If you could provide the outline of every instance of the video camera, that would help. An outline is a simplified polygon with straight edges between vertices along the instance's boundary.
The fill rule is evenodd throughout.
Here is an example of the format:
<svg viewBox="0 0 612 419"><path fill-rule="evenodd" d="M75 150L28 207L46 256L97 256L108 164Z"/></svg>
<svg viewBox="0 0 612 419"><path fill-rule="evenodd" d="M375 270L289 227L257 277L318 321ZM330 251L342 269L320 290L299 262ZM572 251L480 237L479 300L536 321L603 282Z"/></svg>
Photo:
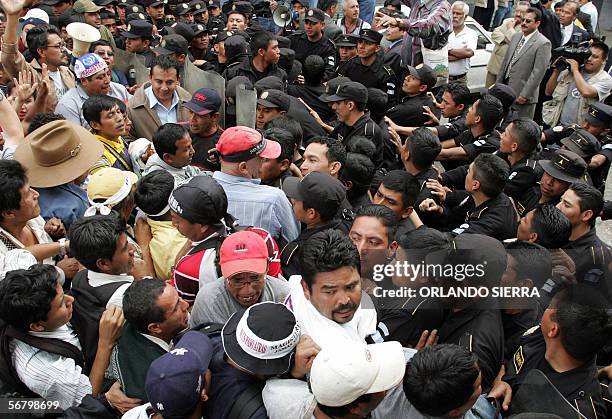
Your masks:
<svg viewBox="0 0 612 419"><path fill-rule="evenodd" d="M566 59L572 59L577 61L580 65L584 64L591 54L589 41L585 41L576 45L568 45L559 47L553 50L552 56L554 68L556 68L562 71L570 67Z"/></svg>

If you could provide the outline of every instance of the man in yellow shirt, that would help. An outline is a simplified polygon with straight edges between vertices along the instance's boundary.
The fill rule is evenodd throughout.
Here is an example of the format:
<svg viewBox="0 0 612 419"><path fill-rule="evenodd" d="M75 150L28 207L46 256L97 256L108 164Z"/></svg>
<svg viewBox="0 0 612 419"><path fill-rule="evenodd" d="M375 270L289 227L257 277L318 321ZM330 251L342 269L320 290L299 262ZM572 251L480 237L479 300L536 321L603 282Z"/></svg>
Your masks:
<svg viewBox="0 0 612 419"><path fill-rule="evenodd" d="M125 119L123 115L120 111L116 99L103 95L88 97L83 106L83 115L87 122L90 126L92 131L104 146L104 153L100 160L96 162L90 171L92 174L105 167L113 167L125 171L134 171L134 165L129 154L127 145L120 135L124 130Z"/></svg>

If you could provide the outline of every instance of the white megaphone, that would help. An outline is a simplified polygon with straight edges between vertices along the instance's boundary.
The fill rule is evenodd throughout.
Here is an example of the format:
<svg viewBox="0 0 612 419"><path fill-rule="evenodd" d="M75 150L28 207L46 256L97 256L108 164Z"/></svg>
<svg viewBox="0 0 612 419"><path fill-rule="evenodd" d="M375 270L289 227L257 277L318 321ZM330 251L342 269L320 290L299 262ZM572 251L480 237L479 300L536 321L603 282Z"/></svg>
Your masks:
<svg viewBox="0 0 612 419"><path fill-rule="evenodd" d="M72 55L77 58L88 52L89 47L92 42L98 41L101 37L99 30L88 24L80 22L74 22L67 25L66 30L73 40L73 44Z"/></svg>
<svg viewBox="0 0 612 419"><path fill-rule="evenodd" d="M276 25L280 27L284 27L288 23L291 21L291 13L288 7L283 5L279 5L273 13L273 20Z"/></svg>

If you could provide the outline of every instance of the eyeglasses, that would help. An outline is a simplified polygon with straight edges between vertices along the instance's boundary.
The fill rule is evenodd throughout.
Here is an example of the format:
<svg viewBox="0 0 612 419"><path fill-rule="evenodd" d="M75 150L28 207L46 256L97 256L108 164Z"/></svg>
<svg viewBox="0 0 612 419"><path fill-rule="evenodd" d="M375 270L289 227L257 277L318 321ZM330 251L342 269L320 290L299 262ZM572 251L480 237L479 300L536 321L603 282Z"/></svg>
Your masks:
<svg viewBox="0 0 612 419"><path fill-rule="evenodd" d="M228 284L233 288L237 289L241 289L248 285L254 286L253 285L258 283L263 280L263 278L238 280L232 278L227 280Z"/></svg>
<svg viewBox="0 0 612 419"><path fill-rule="evenodd" d="M55 48L62 49L66 48L66 43L62 42L62 43L55 45L48 45L47 48Z"/></svg>

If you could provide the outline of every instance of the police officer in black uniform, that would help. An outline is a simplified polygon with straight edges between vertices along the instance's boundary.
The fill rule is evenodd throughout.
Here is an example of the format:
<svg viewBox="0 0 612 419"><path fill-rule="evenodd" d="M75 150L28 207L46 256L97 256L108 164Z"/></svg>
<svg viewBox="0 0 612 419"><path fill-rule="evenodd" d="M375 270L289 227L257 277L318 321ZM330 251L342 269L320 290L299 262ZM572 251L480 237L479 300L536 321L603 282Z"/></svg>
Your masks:
<svg viewBox="0 0 612 419"><path fill-rule="evenodd" d="M339 66L337 72L338 76L345 76L370 88L377 88L387 93L388 97L388 105L391 106L395 103L396 92L395 79L395 75L392 69L386 66L384 60L384 55L380 46L383 35L372 29L361 29L357 47L357 56Z"/></svg>
<svg viewBox="0 0 612 419"><path fill-rule="evenodd" d="M506 363L506 373L498 387L510 386L513 393L513 404L516 396L532 399L534 403L543 402L547 399L546 391L542 386L538 388L545 393L532 394L528 392L521 394L520 390L529 372L536 369L542 372L554 387L551 392L555 389L568 401L568 405L577 411L574 416L567 413L562 417L585 417L591 419L608 417L597 376L597 366L595 362L597 353L605 344L610 332L610 316L606 313L609 303L593 288L585 284L573 284L558 292L544 313L540 326L536 326L526 332L521 338L519 347L512 358ZM559 311L566 313L562 324L559 320ZM585 324L580 318L587 318L592 320ZM564 326L569 330L564 335ZM511 409L510 413L521 413ZM497 395L495 388L491 393ZM552 406L555 410L561 406Z"/></svg>
<svg viewBox="0 0 612 419"><path fill-rule="evenodd" d="M494 153L499 147L499 134L496 128L503 116L503 108L501 102L495 97L489 94L485 94L470 107L466 115L466 125L468 128L454 139L454 143L455 147L443 148L438 157L445 169L448 170L464 165L466 161L471 162L481 153Z"/></svg>
<svg viewBox="0 0 612 419"><path fill-rule="evenodd" d="M271 76L277 77L283 81L287 80L287 73L277 65L280 54L278 56L276 64L265 57L268 55L266 53L262 59L258 54L259 50L268 50L273 48L273 43L277 45L277 41L268 32L263 32L255 35L251 41L251 49L257 48L257 51L251 51L251 59L246 59L232 64L228 64L223 74L226 82L237 76L246 76L254 84L259 80ZM259 59L262 64L267 66L264 72L259 71L256 67L255 59ZM226 54L229 62L229 56L228 47L231 42L231 38L225 41ZM267 42L260 44L256 43L259 37L263 37Z"/></svg>
<svg viewBox="0 0 612 419"><path fill-rule="evenodd" d="M425 105L439 118L441 114L439 109L435 105L428 93L435 85L437 81L435 74L428 65L420 64L415 67L409 66L408 71L401 88L405 96L398 105L392 107L388 110L387 115L393 122L401 126L410 127L419 127L424 125L429 121L429 117L423 114Z"/></svg>
<svg viewBox="0 0 612 419"><path fill-rule="evenodd" d="M443 107L441 114L449 120L446 123L433 128L441 141L452 139L459 135L466 129L465 118L469 105L470 90L466 85L459 83L451 83L444 88L442 99L442 103ZM452 101L454 106L450 107L445 105L447 100ZM462 109L457 109L460 105L464 105Z"/></svg>
<svg viewBox="0 0 612 419"><path fill-rule="evenodd" d="M490 390L493 383L503 361L504 341L503 327L500 310L492 299L475 297L470 299L452 298L446 299L446 307L451 309L439 330L439 343L457 344L474 353L478 356L478 362L482 376L482 390L484 394ZM426 263L455 264L466 264L465 266L476 266L486 260L485 276L467 275L464 280L458 281L453 277L436 278L442 281L452 283L452 287L487 287L498 286L505 269L507 255L501 242L490 237L480 234L466 234L455 237L448 247L447 252L432 252L427 256Z"/></svg>
<svg viewBox="0 0 612 419"><path fill-rule="evenodd" d="M337 61L338 66L335 70L337 74L338 67L356 56L357 52L357 44L360 37L353 35L349 34L345 34L340 36L336 39L335 44L337 48Z"/></svg>
<svg viewBox="0 0 612 419"><path fill-rule="evenodd" d="M594 185L603 192L606 178L612 159L612 136L610 136L612 125L612 107L603 103L597 102L591 105L584 117L583 123L579 126L575 124L568 126L560 125L544 130L542 138L544 144L550 145L559 143L561 139L569 137L575 131L580 127L586 130L591 134L595 136L601 144L601 149L596 152L589 163L589 169Z"/></svg>
<svg viewBox="0 0 612 419"><path fill-rule="evenodd" d="M510 167L510 172L504 188L504 193L515 200L519 200L525 191L536 185L542 176L543 171L534 155L537 146L541 135L540 127L530 118L519 118L505 129L500 142L500 149L494 153L507 160ZM441 183L452 188L462 189L467 171L467 164L458 168L447 171L440 175Z"/></svg>
<svg viewBox="0 0 612 419"><path fill-rule="evenodd" d="M382 131L379 125L370 118L369 113L364 109L368 99L368 89L360 83L351 81L340 84L332 94L326 94L321 96L321 100L330 104L338 116L339 122L330 134L330 137L335 138L346 146L350 138L354 136L362 136L371 140L376 146L376 154L370 158L377 167L383 166L383 150L384 146L383 141ZM342 106L335 105L342 101Z"/></svg>
<svg viewBox="0 0 612 419"><path fill-rule="evenodd" d="M145 20L133 20L128 23L125 31L121 33L122 37L130 39L136 39L140 38L144 40L148 40L150 45L153 39L153 25ZM145 48L141 50L128 50L128 52L133 52L143 56L145 59L145 65L149 68L155 55L149 46Z"/></svg>
<svg viewBox="0 0 612 419"><path fill-rule="evenodd" d="M289 37L291 41L291 47L295 52L295 59L304 65L305 59L311 55L319 55L324 59L326 67L325 76L325 80L331 79L334 74L336 55L336 48L333 42L324 34L323 30L325 23L325 14L322 10L314 8L307 11L304 18L304 30L295 32Z"/></svg>
<svg viewBox="0 0 612 419"><path fill-rule="evenodd" d="M517 225L516 212L511 200L502 192L509 172L507 165L500 157L487 153L478 156L470 165L465 182L465 191L458 190L448 194L443 206L437 204L431 205L432 199L423 201L420 206L421 211L431 210L440 213L439 222L451 229L452 235L459 235L465 233L472 233L485 234L499 240L503 240L516 237ZM479 184L476 188L475 184L476 180Z"/></svg>
<svg viewBox="0 0 612 419"><path fill-rule="evenodd" d="M551 160L540 160L539 164L542 168L544 172L539 185L534 186L526 191L520 199L515 201L516 208L520 218L525 215L539 204L548 203L555 205L559 202L561 196L567 189L571 183L578 182L587 182L586 172L587 166L585 161L575 153L568 150L561 149L556 151Z"/></svg>
<svg viewBox="0 0 612 419"><path fill-rule="evenodd" d="M292 177L285 179L282 186L283 190L292 202L294 213L299 221L305 225L297 239L289 243L281 250L280 257L283 273L287 277L301 273L301 261L300 252L302 244L316 233L332 228L339 230L348 235L348 225L352 219L352 212L341 213L342 204L346 199L346 189L341 182L326 173L318 172L311 172L302 179ZM337 217L339 210L344 218Z"/></svg>

